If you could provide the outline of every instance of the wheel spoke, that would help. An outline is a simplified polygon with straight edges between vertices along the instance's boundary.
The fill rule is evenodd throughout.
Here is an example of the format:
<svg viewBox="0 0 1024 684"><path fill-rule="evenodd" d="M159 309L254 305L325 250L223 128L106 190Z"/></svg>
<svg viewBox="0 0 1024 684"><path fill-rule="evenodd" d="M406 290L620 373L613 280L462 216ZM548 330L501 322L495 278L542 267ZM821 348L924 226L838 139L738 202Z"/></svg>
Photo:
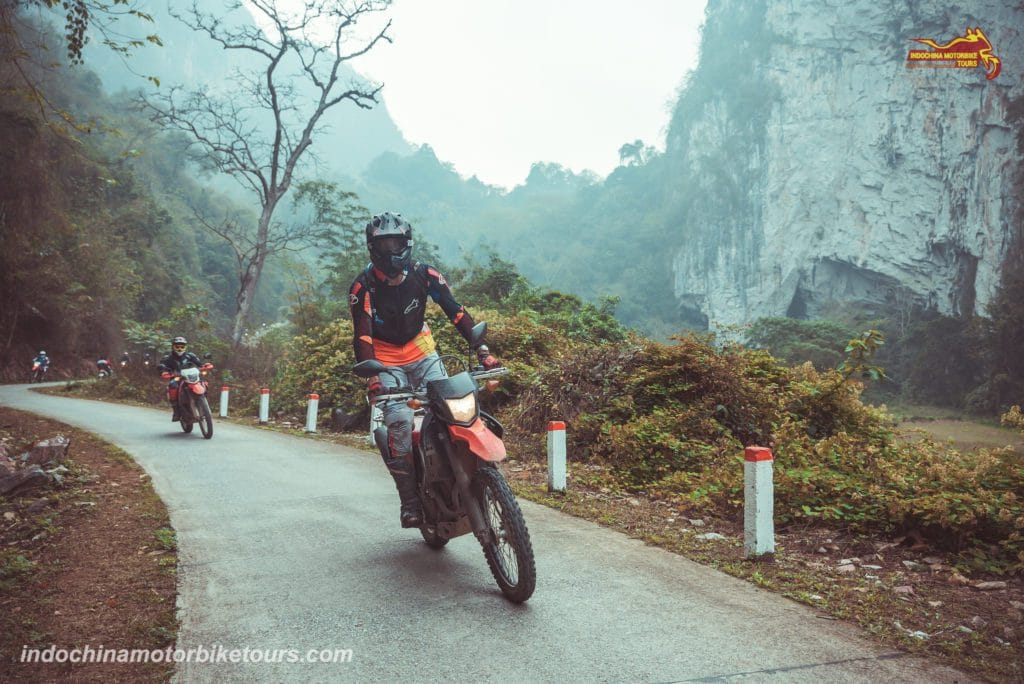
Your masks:
<svg viewBox="0 0 1024 684"><path fill-rule="evenodd" d="M496 548L496 556L499 561L503 573L511 585L518 585L518 564L515 550L509 542L508 533L504 521L504 512L489 486L486 491L486 496L489 521Z"/></svg>

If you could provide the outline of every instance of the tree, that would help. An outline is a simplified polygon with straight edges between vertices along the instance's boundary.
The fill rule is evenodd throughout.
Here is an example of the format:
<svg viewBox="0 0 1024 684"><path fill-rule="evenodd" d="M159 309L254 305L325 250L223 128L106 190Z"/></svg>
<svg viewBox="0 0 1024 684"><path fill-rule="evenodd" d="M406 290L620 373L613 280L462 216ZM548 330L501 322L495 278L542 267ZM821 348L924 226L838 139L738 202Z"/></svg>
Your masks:
<svg viewBox="0 0 1024 684"><path fill-rule="evenodd" d="M43 116L54 112L66 123L80 127L66 110L50 100L41 86L42 75L60 66L60 62L47 53L50 49L45 38L46 29L29 20L30 10L37 9L44 18L47 13L62 14L65 21L63 39L67 62L75 66L84 63L83 50L92 36L98 36L103 45L123 57L130 56L133 50L148 43L162 45L156 34L142 35L145 31L129 24L128 33L124 28L127 18L150 25L154 20L133 0L0 0L0 55L6 67L0 81L0 92L24 97L35 104ZM158 79L149 75L149 80L159 85Z"/></svg>
<svg viewBox="0 0 1024 684"><path fill-rule="evenodd" d="M643 165L656 156L657 152L654 147L645 145L641 139L637 139L631 143L626 143L621 146L618 151L621 165L626 166Z"/></svg>
<svg viewBox="0 0 1024 684"><path fill-rule="evenodd" d="M222 93L207 88L185 91L178 86L165 94L142 96L141 103L159 125L187 133L193 147L213 169L229 175L259 198L260 211L254 227L220 222L221 236L241 245L244 227L246 249L240 251L238 288L231 337L233 349L239 345L267 257L273 252L292 247L297 236L273 217L292 185L299 162L310 149L325 112L345 101L369 110L376 102L382 86L353 81L343 84L345 62L368 52L381 40L389 41L390 20L366 40L353 37L355 24L366 15L386 9L388 0L306 0L295 13L279 9L273 0L251 0L246 4L266 30L244 21L232 26L223 18L202 12L196 2L187 15L176 17L195 30L203 32L228 51L239 51L253 58L258 67L236 73L237 90ZM236 0L229 3L228 12L240 10L242 4Z"/></svg>

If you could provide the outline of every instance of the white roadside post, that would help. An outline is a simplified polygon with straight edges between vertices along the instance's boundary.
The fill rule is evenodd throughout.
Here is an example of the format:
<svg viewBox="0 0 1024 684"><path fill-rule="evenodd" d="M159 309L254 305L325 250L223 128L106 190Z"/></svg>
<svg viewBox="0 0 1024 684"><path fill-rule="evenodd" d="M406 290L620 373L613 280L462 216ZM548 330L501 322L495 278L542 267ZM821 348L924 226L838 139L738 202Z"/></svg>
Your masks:
<svg viewBox="0 0 1024 684"><path fill-rule="evenodd" d="M744 481L744 551L746 559L774 555L773 488L773 456L770 449L762 447L745 447Z"/></svg>
<svg viewBox="0 0 1024 684"><path fill-rule="evenodd" d="M566 460L566 444L565 423L561 421L550 421L548 425L547 441L548 463L548 491L564 492L566 488L566 475L567 471Z"/></svg>
<svg viewBox="0 0 1024 684"><path fill-rule="evenodd" d="M219 417L227 417L228 413L229 391L229 386L222 386L220 397Z"/></svg>
<svg viewBox="0 0 1024 684"><path fill-rule="evenodd" d="M316 429L319 394L313 393L309 395L309 401L307 411L306 432L315 433Z"/></svg>
<svg viewBox="0 0 1024 684"><path fill-rule="evenodd" d="M259 408L259 423L264 424L268 423L269 417L269 388L263 388L259 391L261 392Z"/></svg>

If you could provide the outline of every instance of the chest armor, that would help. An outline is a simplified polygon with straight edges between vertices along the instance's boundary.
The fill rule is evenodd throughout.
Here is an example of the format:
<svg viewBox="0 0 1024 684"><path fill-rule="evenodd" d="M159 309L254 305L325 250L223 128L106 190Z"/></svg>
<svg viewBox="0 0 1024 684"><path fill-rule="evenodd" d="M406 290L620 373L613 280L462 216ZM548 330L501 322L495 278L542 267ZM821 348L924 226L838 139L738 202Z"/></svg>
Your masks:
<svg viewBox="0 0 1024 684"><path fill-rule="evenodd" d="M373 321L372 337L394 344L399 345L407 343L420 333L423 327L426 307L427 290L425 281L415 269L411 269L405 280L400 285L392 286L376 281L372 274L367 274L367 282L371 283L370 292Z"/></svg>

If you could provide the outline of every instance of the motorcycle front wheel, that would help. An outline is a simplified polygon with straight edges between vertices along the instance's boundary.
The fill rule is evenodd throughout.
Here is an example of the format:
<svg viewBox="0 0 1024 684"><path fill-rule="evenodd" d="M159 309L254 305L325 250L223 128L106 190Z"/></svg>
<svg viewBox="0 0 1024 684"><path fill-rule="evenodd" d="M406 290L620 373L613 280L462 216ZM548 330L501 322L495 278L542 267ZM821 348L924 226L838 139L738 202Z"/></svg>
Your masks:
<svg viewBox="0 0 1024 684"><path fill-rule="evenodd" d="M201 396L196 399L198 406L200 416L199 421L200 430L204 439L210 439L213 435L213 431L212 414L206 396Z"/></svg>
<svg viewBox="0 0 1024 684"><path fill-rule="evenodd" d="M481 542L490 570L505 597L515 603L525 602L534 592L536 581L536 572L533 552L527 528L518 504L507 482L495 467L480 467L473 478L473 489L489 527L489 539Z"/></svg>

